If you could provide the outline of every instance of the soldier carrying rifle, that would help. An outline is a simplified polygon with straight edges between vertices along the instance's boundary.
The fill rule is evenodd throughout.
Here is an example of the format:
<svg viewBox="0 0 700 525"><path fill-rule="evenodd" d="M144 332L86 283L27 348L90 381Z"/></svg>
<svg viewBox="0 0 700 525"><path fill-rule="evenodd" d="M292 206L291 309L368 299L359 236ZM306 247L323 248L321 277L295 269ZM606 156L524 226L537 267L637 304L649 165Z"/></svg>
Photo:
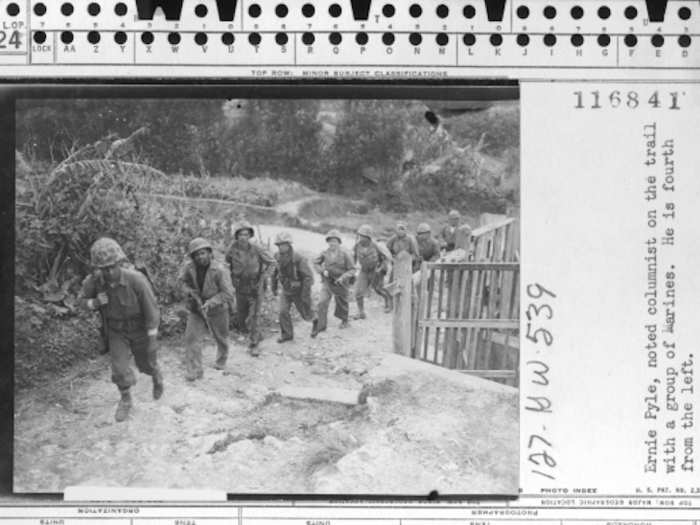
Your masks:
<svg viewBox="0 0 700 525"><path fill-rule="evenodd" d="M234 230L234 240L226 255L226 260L230 267L232 282L235 288L238 325L239 329L246 329L249 334L249 347L251 356L259 356L258 345L262 338L258 325L258 320L264 294L263 288L266 276L274 267L275 259L261 246L250 241L254 234L253 226L243 220Z"/></svg>
<svg viewBox="0 0 700 525"><path fill-rule="evenodd" d="M281 335L276 342L281 343L293 340L294 332L290 310L293 303L296 307L298 312L305 321L312 321L313 317L311 298L311 290L314 279L312 271L305 257L293 249L291 235L286 232L280 232L275 239L275 244L278 248L278 252L274 255L276 262L271 285L273 294L276 295L281 284L282 292L279 303L279 320ZM312 329L316 326L317 321L314 319Z"/></svg>
<svg viewBox="0 0 700 525"><path fill-rule="evenodd" d="M341 320L340 328L345 328L349 326L348 318L349 314L348 296L349 292L349 283L355 274L355 268L351 255L340 247L341 243L340 233L336 230L330 230L325 237L329 247L314 260L314 267L322 275L322 288L318 306L318 316L311 335L313 337L327 328L327 313L331 298L335 297L335 317Z"/></svg>
<svg viewBox="0 0 700 525"><path fill-rule="evenodd" d="M358 309L358 314L353 318L358 319L367 319L364 307L364 300L369 294L370 287L385 301L385 312L390 313L393 308L393 297L384 286L384 280L389 268L392 257L388 250L373 240L373 229L366 224L359 227L357 232L358 240L353 249L355 262L359 265L359 273L355 290L355 296Z"/></svg>
<svg viewBox="0 0 700 525"><path fill-rule="evenodd" d="M209 331L217 343L217 353L215 368L220 370L225 367L228 354L228 345L229 305L233 299L233 291L228 271L222 264L214 260L212 245L204 238L195 238L190 242L188 250L190 258L181 271L180 280L187 299L188 316L185 334L186 354L186 380L191 381L203 378L202 352L198 342Z"/></svg>

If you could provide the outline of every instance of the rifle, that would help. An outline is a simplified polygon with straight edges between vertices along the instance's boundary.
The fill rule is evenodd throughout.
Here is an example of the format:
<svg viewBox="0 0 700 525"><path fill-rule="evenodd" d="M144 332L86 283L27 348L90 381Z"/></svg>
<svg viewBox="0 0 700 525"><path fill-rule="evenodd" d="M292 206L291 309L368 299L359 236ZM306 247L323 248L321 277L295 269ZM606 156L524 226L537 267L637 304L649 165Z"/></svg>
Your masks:
<svg viewBox="0 0 700 525"><path fill-rule="evenodd" d="M107 332L107 320L105 310L103 304L98 307L101 322L100 335L104 346L98 351L101 356L109 353L109 338ZM106 292L106 284L101 271L96 276L96 281L98 293L102 293Z"/></svg>
<svg viewBox="0 0 700 525"><path fill-rule="evenodd" d="M204 322L207 329L211 332L211 328L208 320L206 314L203 309L203 304L200 297L195 295L190 295L190 299L194 306L192 309L195 314L199 315Z"/></svg>

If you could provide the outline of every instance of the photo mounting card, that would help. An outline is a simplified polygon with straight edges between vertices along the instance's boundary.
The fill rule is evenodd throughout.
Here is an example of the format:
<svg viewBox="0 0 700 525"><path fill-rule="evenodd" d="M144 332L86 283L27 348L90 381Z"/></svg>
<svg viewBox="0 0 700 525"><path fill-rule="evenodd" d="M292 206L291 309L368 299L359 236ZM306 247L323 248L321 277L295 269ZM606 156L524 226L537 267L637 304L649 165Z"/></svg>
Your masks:
<svg viewBox="0 0 700 525"><path fill-rule="evenodd" d="M301 509L240 504L238 520L443 519L532 519L648 522L654 519L694 523L698 504L695 325L698 317L698 180L700 4L695 0L643 1L540 0L383 2L350 0L280 1L0 1L0 97L10 140L0 140L12 221L5 224L3 243L14 251L13 281L4 297L14 313L6 370L13 370L12 466L7 473L17 494L65 492L89 499L130 492L148 500L149 489L207 489L267 497L413 496L397 509L355 500ZM186 279L197 292L196 238L209 242L228 307L187 302ZM82 280L108 275L90 255L100 237L114 238L130 264L122 273L144 285L130 292L119 269L104 291ZM265 255L251 279L234 244L248 232ZM348 259L346 272L329 275L324 255L336 241ZM304 257L312 284L297 262L288 281L279 270L290 253ZM441 507L418 509L430 493L463 497ZM160 318L145 315L144 287L152 289ZM205 512L163 509L163 516L204 516ZM259 87L222 86L215 94L207 84L258 83ZM42 90L42 82L87 83ZM377 259L375 274L366 269L367 255ZM224 506L207 517L229 516ZM109 80L113 92L95 90ZM172 82L197 85L181 91Z"/></svg>

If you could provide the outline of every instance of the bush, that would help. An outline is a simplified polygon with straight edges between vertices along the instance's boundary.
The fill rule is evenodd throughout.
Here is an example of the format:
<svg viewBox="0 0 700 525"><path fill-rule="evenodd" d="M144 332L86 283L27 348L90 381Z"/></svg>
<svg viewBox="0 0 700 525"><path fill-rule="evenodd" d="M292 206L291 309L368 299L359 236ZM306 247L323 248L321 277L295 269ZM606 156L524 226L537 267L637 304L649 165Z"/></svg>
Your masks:
<svg viewBox="0 0 700 525"><path fill-rule="evenodd" d="M504 213L509 202L513 202L515 197L513 188L502 187L499 178L487 173L481 174L476 166L467 159L456 156L432 170L413 169L404 180L404 198L410 202L413 208L423 210L444 210L452 208L463 210L469 210L469 214L489 213Z"/></svg>

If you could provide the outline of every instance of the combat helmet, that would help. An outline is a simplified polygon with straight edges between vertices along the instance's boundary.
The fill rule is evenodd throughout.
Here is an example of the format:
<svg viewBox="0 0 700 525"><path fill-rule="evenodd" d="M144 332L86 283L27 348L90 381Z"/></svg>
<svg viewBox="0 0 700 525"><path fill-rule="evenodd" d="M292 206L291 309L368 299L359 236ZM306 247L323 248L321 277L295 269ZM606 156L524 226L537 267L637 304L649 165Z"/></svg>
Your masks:
<svg viewBox="0 0 700 525"><path fill-rule="evenodd" d="M202 249L208 249L213 252L213 248L209 241L205 239L200 237L201 238L196 238L192 240L189 244L188 249L188 254L191 256L196 252Z"/></svg>
<svg viewBox="0 0 700 525"><path fill-rule="evenodd" d="M460 212L454 209L451 209L448 214L448 218L457 219L461 218L461 216Z"/></svg>
<svg viewBox="0 0 700 525"><path fill-rule="evenodd" d="M248 230L251 238L254 236L254 228L248 221L244 220L237 224L234 230L234 238L237 239L238 237L238 233L243 230Z"/></svg>
<svg viewBox="0 0 700 525"><path fill-rule="evenodd" d="M90 252L92 266L98 268L102 268L114 265L126 259L126 256L118 243L113 238L103 237L95 241L91 247Z"/></svg>
<svg viewBox="0 0 700 525"><path fill-rule="evenodd" d="M339 231L335 229L331 229L326 235L325 239L327 241L333 238L337 239L339 243L343 243Z"/></svg>
<svg viewBox="0 0 700 525"><path fill-rule="evenodd" d="M373 236L373 231L370 225L364 224L358 228L357 233L358 235L367 237L371 239Z"/></svg>
<svg viewBox="0 0 700 525"><path fill-rule="evenodd" d="M287 243L291 245L292 243L292 237L290 233L282 231L278 233L275 237L274 244L277 245Z"/></svg>
<svg viewBox="0 0 700 525"><path fill-rule="evenodd" d="M420 223L422 224L419 224L416 231L418 234L425 233L431 233L431 228L429 224L425 223Z"/></svg>

